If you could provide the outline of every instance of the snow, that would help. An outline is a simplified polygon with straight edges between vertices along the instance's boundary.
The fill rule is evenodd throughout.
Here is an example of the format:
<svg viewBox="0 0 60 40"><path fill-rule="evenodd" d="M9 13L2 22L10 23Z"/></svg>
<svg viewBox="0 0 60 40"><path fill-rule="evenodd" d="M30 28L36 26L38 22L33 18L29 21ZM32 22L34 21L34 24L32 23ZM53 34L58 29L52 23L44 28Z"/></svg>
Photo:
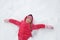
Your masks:
<svg viewBox="0 0 60 40"><path fill-rule="evenodd" d="M18 31L18 27L14 25L9 23L5 23L4 20L5 19L13 18L19 20L25 19L24 18L25 16L29 14L33 14L34 18L34 22L35 24L42 23L49 25L52 25L54 28L54 30L46 29L41 29L32 31L32 33L33 37L31 37L27 40L60 40L60 0L0 0L0 40L18 40L18 35L17 37Z"/></svg>

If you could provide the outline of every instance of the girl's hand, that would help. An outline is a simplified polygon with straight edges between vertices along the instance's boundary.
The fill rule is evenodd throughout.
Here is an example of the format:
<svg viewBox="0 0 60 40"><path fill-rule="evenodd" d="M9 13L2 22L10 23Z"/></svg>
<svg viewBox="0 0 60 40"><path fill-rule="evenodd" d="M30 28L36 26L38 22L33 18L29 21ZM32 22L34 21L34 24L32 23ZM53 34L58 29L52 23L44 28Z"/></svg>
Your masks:
<svg viewBox="0 0 60 40"><path fill-rule="evenodd" d="M10 21L7 19L5 19L4 22L8 23Z"/></svg>
<svg viewBox="0 0 60 40"><path fill-rule="evenodd" d="M53 26L50 25L46 25L46 28L49 29L54 29Z"/></svg>

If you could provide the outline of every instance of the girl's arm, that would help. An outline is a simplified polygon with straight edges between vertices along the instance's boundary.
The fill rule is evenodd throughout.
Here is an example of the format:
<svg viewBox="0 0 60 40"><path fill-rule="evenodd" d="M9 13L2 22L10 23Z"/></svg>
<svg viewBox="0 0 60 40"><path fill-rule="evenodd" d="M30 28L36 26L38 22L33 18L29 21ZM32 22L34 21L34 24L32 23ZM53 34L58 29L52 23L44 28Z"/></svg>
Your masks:
<svg viewBox="0 0 60 40"><path fill-rule="evenodd" d="M32 27L33 30L43 28L45 28L45 24L37 24Z"/></svg>
<svg viewBox="0 0 60 40"><path fill-rule="evenodd" d="M50 25L40 24L36 24L38 25L34 25L32 28L33 30L43 28L52 29L54 28Z"/></svg>
<svg viewBox="0 0 60 40"><path fill-rule="evenodd" d="M14 24L18 26L22 23L14 19L6 19L5 22L9 22Z"/></svg>

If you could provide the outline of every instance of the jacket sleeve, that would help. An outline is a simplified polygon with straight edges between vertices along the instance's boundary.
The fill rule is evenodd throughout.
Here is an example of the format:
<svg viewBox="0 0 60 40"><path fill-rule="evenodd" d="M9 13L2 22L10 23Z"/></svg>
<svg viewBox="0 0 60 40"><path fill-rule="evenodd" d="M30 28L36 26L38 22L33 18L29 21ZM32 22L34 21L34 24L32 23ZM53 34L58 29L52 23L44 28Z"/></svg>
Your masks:
<svg viewBox="0 0 60 40"><path fill-rule="evenodd" d="M9 22L14 24L18 26L22 23L18 21L13 19L9 19Z"/></svg>
<svg viewBox="0 0 60 40"><path fill-rule="evenodd" d="M45 24L37 24L32 27L33 30L43 28L45 28Z"/></svg>

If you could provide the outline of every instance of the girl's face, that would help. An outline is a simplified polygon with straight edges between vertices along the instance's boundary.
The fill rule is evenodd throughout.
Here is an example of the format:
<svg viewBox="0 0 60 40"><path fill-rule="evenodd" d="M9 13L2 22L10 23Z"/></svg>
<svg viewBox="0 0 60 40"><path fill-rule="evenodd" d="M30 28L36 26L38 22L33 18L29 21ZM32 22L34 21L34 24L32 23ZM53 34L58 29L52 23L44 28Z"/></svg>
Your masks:
<svg viewBox="0 0 60 40"><path fill-rule="evenodd" d="M27 16L26 21L26 23L31 23L32 21L32 16Z"/></svg>

